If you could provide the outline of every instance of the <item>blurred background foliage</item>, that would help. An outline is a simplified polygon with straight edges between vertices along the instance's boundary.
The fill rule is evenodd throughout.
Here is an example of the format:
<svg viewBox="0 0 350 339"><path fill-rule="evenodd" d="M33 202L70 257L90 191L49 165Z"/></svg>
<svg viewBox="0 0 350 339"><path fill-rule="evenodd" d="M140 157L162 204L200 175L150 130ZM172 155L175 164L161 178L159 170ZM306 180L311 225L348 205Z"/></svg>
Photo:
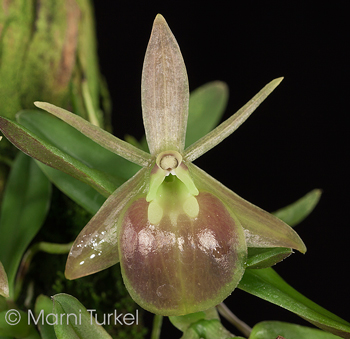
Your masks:
<svg viewBox="0 0 350 339"><path fill-rule="evenodd" d="M111 104L105 80L100 71L98 62L94 15L91 0L65 0L61 1L51 0L40 1L34 0L2 0L0 4L0 111L2 116L15 120L16 113L25 109L34 109L33 101L46 101L74 112L111 132L110 116L111 112ZM21 267L22 283L23 288L19 294L16 302L20 308L26 307L33 309L36 297L41 294L50 296L62 292L71 293L88 307L97 309L101 313L107 313L116 309L120 312L135 312L136 305L125 290L118 266L105 271L100 275L83 278L76 281L67 281L64 277L66 255L54 255L38 251L29 267ZM41 230L32 230L26 243L34 244L41 241L59 243L70 243L92 216L53 186L49 212ZM17 151L4 137L0 143L0 193L2 197L10 166L14 163ZM118 328L118 338L142 338L146 332L142 325ZM6 232L0 227L0 242L4 245ZM21 214L24 207L18 205L10 213ZM22 258L27 247L20 246L16 248ZM4 247L0 254L0 260L7 261ZM115 330L108 328L109 332L115 335Z"/></svg>

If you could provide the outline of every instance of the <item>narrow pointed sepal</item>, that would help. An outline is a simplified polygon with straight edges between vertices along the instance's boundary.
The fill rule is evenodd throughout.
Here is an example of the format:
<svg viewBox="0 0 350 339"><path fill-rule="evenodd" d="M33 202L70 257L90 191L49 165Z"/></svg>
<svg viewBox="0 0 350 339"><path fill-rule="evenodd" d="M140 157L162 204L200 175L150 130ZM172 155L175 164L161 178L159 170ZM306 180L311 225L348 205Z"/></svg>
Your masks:
<svg viewBox="0 0 350 339"><path fill-rule="evenodd" d="M117 231L117 222L125 207L135 196L145 192L148 185L149 175L149 168L143 168L134 176L116 190L105 202L100 209L80 233L76 239L71 249L67 259L65 275L69 279L73 279L92 274L107 268L119 262Z"/></svg>
<svg viewBox="0 0 350 339"><path fill-rule="evenodd" d="M107 196L112 193L115 188L115 184L106 174L101 171L96 170L88 166L76 158L56 147L46 140L39 137L21 125L11 120L1 117L0 118L0 129L9 141L24 153L37 160L51 167L61 171L89 185L104 196Z"/></svg>
<svg viewBox="0 0 350 339"><path fill-rule="evenodd" d="M283 77L272 80L270 83L269 83L262 89L249 101L245 105L229 118L222 123L213 130L197 141L186 149L183 155L185 160L192 162L208 151L214 147L234 132L239 126L243 124L246 120L255 110L268 96L280 83L283 79Z"/></svg>
<svg viewBox="0 0 350 339"><path fill-rule="evenodd" d="M48 112L62 120L101 146L118 155L140 166L148 166L152 160L152 158L149 154L122 140L116 137L104 130L92 124L79 116L57 106L44 102L33 102L36 106Z"/></svg>
<svg viewBox="0 0 350 339"><path fill-rule="evenodd" d="M182 152L184 148L188 113L189 93L187 74L184 62L179 47L175 38L163 17L159 13L154 22L151 36L148 44L143 67L141 91L142 89L142 105L143 117L147 141L151 154L155 155L166 150L173 150Z"/></svg>
<svg viewBox="0 0 350 339"><path fill-rule="evenodd" d="M151 223L148 218L148 209L149 203L142 197L134 202L128 209L118 226L120 263L124 282L131 296L140 306L156 314L169 315L182 315L205 310L216 305L224 300L236 287L244 272L247 252L243 229L237 219L228 211L223 203L212 194L206 192L198 194L195 198L199 206L197 217L193 218L185 213L178 212L179 206L171 204L166 208L160 221L156 224Z"/></svg>
<svg viewBox="0 0 350 339"><path fill-rule="evenodd" d="M295 249L305 254L306 250L305 245L296 232L292 228L282 221L271 214L245 200L223 185L221 183L193 164L189 164L188 168L195 184L199 190L206 190L214 194L229 207L239 220L244 230L248 247L286 247Z"/></svg>

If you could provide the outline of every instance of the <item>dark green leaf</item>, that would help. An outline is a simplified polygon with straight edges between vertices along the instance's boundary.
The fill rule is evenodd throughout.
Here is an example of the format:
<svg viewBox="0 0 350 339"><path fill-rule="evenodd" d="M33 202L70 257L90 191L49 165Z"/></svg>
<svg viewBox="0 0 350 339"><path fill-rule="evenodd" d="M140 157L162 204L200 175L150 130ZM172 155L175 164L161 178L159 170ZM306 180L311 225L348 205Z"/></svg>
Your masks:
<svg viewBox="0 0 350 339"><path fill-rule="evenodd" d="M28 313L16 309L12 309L8 311L4 311L0 312L0 338L7 337L13 338L30 339L40 339L40 336L33 325L31 324L31 320L28 316Z"/></svg>
<svg viewBox="0 0 350 339"><path fill-rule="evenodd" d="M266 268L274 265L279 262L283 260L293 253L292 248L257 248L251 247L253 248L248 248L247 268L256 269Z"/></svg>
<svg viewBox="0 0 350 339"><path fill-rule="evenodd" d="M140 167L107 150L90 139L69 125L53 116L44 112L36 110L26 110L17 114L17 118L20 123L36 135L62 151L66 153L90 167L107 173L109 178L117 187L134 175ZM64 193L92 214L96 213L105 200L106 195L103 196L90 186L64 173L43 164L39 164L39 166L52 182Z"/></svg>
<svg viewBox="0 0 350 339"><path fill-rule="evenodd" d="M339 337L327 332L321 330L293 324L276 321L264 321L255 325L248 339L256 339L277 338L278 335L285 337L283 338L292 339L339 339Z"/></svg>
<svg viewBox="0 0 350 339"><path fill-rule="evenodd" d="M283 221L291 226L294 226L299 223L310 214L318 202L321 194L321 190L315 189L304 196L295 202L285 207L280 209L272 214L273 214ZM292 252L291 249L283 248L270 249L252 248L248 248L248 259L247 266L250 268L265 268L273 265L289 256ZM264 265L262 261L265 261Z"/></svg>
<svg viewBox="0 0 350 339"><path fill-rule="evenodd" d="M42 225L45 219L49 206L51 190L51 185L45 176L33 160L22 153L18 153L10 173L7 183L1 208L0 227L0 259L3 264L8 277L10 292L10 296L13 296L13 289L15 277L21 259L27 247Z"/></svg>
<svg viewBox="0 0 350 339"><path fill-rule="evenodd" d="M189 112L186 136L186 147L189 146L212 130L219 122L223 114L227 104L229 94L227 85L223 82L219 81L213 81L202 86L191 92L189 102Z"/></svg>
<svg viewBox="0 0 350 339"><path fill-rule="evenodd" d="M35 305L35 319L38 320L38 326L42 339L57 339L54 329L54 325L50 325L54 322L53 316L49 315L53 313L53 304L52 300L48 297L43 295L39 295L36 300Z"/></svg>
<svg viewBox="0 0 350 339"><path fill-rule="evenodd" d="M194 313L182 316L170 316L169 318L173 325L180 330L184 332L182 339L198 339L202 338L209 339L226 339L234 337L230 332L225 329L221 323L217 312L215 308L212 308L206 311Z"/></svg>
<svg viewBox="0 0 350 339"><path fill-rule="evenodd" d="M286 309L296 314L320 328L344 338L350 338L350 324L344 320L340 318L311 301L302 295L285 282L272 268L265 268L267 269L255 270L247 270L238 286L241 289L245 291Z"/></svg>
<svg viewBox="0 0 350 339"><path fill-rule="evenodd" d="M61 190L61 191L86 210L92 214L96 213L102 205L106 198L103 196L93 188L89 185L76 179L69 175L46 165L38 161L37 162L38 165L45 174L53 184Z"/></svg>
<svg viewBox="0 0 350 339"><path fill-rule="evenodd" d="M74 158L92 168L112 175L111 179L118 187L136 173L141 167L109 151L87 137L63 121L45 112L37 110L25 110L16 115L18 122L39 137L55 147L68 154Z"/></svg>
<svg viewBox="0 0 350 339"><path fill-rule="evenodd" d="M108 177L105 173L90 168L86 165L68 154L51 145L22 126L10 120L0 117L0 128L8 140L25 153L30 156L50 166L60 170L90 185L103 195L107 196L115 190L116 186Z"/></svg>
<svg viewBox="0 0 350 339"><path fill-rule="evenodd" d="M230 339L234 337L229 331L224 328L224 327L218 319L214 319L208 320L202 319L195 323L191 325L191 326L188 331L194 339L192 332L193 334L193 330L198 334L198 338L213 339ZM183 338L186 338L187 331L186 331Z"/></svg>
<svg viewBox="0 0 350 339"><path fill-rule="evenodd" d="M66 294L58 294L53 297L54 306L53 311L57 317L57 322L54 326L56 335L58 339L72 339L76 338L87 339L101 339L106 338L111 339L111 337L103 328L95 322L94 318L76 298Z"/></svg>
<svg viewBox="0 0 350 339"><path fill-rule="evenodd" d="M298 224L310 214L317 204L321 196L322 192L320 189L314 189L301 198L295 202L291 204L272 213L277 217L282 220L289 225L294 226Z"/></svg>
<svg viewBox="0 0 350 339"><path fill-rule="evenodd" d="M200 320L204 319L208 320L213 319L219 319L219 316L215 308L210 308L209 310L200 312L193 313L181 316L169 316L169 319L174 326L183 332L194 323Z"/></svg>

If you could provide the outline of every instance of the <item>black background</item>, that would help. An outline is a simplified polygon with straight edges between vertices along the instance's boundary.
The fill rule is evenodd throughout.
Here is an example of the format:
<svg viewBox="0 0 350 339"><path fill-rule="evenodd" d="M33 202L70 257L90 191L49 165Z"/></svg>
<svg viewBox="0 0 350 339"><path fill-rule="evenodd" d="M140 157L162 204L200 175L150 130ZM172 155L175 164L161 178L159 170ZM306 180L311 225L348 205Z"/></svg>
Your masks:
<svg viewBox="0 0 350 339"><path fill-rule="evenodd" d="M143 59L155 14L160 13L165 17L181 48L187 68L191 90L211 80L224 80L230 88L230 98L224 119L241 107L267 83L276 77L285 76L284 81L245 123L231 136L214 149L197 160L196 164L247 200L269 211L275 210L296 200L314 188L322 188L323 195L317 209L296 229L309 249L305 255L296 253L274 268L287 282L315 302L349 321L350 317L349 304L349 196L348 161L349 155L348 80L349 72L347 2L285 1L219 1L207 2L156 1L124 2L126 1L95 1L100 63L112 96L114 133L120 137L130 133L140 139L144 132L141 118L140 85ZM252 326L258 321L275 319L303 324L308 324L293 314L236 289L226 301L235 314Z"/></svg>

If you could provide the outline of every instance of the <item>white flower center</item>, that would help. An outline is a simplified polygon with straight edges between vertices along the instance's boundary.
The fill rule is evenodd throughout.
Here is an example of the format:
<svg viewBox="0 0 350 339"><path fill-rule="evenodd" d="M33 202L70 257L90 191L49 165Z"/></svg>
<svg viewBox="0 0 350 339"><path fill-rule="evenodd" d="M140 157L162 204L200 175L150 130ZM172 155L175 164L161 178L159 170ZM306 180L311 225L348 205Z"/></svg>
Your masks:
<svg viewBox="0 0 350 339"><path fill-rule="evenodd" d="M164 155L160 161L160 166L162 169L167 171L170 172L175 169L178 165L178 161L176 157L173 155Z"/></svg>
<svg viewBox="0 0 350 339"><path fill-rule="evenodd" d="M182 157L178 152L174 151L166 151L168 152L163 152L158 155L156 162L159 167L164 170L165 177L171 174L175 175L175 169L180 165L182 161Z"/></svg>

